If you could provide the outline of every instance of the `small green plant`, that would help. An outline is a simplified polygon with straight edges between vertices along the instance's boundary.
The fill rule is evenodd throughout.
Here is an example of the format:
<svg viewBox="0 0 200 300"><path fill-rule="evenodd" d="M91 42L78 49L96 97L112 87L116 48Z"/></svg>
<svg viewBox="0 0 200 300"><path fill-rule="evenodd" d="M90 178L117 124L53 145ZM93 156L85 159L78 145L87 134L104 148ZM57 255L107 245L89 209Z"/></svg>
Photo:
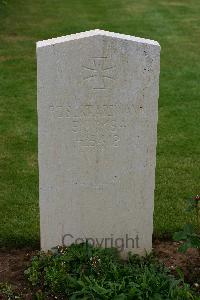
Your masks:
<svg viewBox="0 0 200 300"><path fill-rule="evenodd" d="M173 239L176 241L183 241L183 244L179 247L179 251L182 252L186 252L188 248L197 248L200 255L200 196L198 195L194 197L193 197L188 200L188 206L187 210L195 216L195 223L194 225L190 223L186 224L185 225L181 231L177 232L173 235Z"/></svg>
<svg viewBox="0 0 200 300"><path fill-rule="evenodd" d="M125 262L121 260L116 249L107 249L95 248L89 244L83 244L76 245L74 244L67 248L58 247L55 251L46 253L40 252L33 258L30 266L25 272L34 290L40 290L45 296L44 300L53 298L74 300L79 299L85 299L104 300L108 299L119 300L131 299L142 300L171 299L181 300L198 299L192 292L187 284L181 279L175 279L166 268L151 255L144 257L140 257L136 255L130 255L128 261Z"/></svg>
<svg viewBox="0 0 200 300"><path fill-rule="evenodd" d="M21 297L14 292L11 285L7 283L0 283L0 299L13 300L22 299Z"/></svg>

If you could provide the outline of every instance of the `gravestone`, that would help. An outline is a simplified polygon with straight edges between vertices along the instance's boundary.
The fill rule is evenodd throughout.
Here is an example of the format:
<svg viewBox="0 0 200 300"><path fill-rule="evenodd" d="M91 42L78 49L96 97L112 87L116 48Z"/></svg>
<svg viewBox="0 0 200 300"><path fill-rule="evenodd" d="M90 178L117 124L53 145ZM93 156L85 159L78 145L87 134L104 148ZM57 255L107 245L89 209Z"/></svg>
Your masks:
<svg viewBox="0 0 200 300"><path fill-rule="evenodd" d="M90 31L37 42L38 97L39 165L41 248L46 251L57 245L68 245L72 243L79 243L86 240L95 246L109 247L113 246L118 248L125 257L128 251L135 253L142 254L152 249L153 216L157 128L157 105L159 86L159 69L160 47L157 42L132 36L98 30Z"/></svg>

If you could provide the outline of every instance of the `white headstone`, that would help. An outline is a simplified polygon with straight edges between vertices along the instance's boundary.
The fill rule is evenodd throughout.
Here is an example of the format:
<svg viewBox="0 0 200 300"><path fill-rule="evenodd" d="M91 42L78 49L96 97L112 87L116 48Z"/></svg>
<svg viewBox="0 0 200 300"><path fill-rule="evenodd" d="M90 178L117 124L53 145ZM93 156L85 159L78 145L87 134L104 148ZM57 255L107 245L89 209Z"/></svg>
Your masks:
<svg viewBox="0 0 200 300"><path fill-rule="evenodd" d="M154 41L100 30L93 30L86 32L43 41L37 42L38 92L39 161L40 210L41 230L41 248L46 250L58 245L76 243L87 240L94 245L104 247L117 246L125 257L128 251L141 254L152 249L153 216L155 176L157 125L157 105L159 85L159 69L160 47L158 43Z"/></svg>

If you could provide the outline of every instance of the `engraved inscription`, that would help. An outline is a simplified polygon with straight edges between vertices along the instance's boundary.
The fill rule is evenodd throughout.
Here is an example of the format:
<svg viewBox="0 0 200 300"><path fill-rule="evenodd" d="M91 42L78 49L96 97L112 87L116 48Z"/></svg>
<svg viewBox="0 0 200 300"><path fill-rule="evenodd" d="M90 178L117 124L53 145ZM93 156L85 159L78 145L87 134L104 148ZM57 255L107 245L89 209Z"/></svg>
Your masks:
<svg viewBox="0 0 200 300"><path fill-rule="evenodd" d="M139 110L142 106L143 105L139 102L135 104L131 103L129 104L104 104L100 105L92 104L88 104L78 105L80 106L76 107L73 105L68 104L60 105L53 105L53 104L49 106L49 110L55 118L70 118L77 117L88 118L92 118L101 117L99 118L116 116L119 114L130 114L135 114L137 110Z"/></svg>
<svg viewBox="0 0 200 300"><path fill-rule="evenodd" d="M68 122L69 129L71 127L72 137L72 141L76 146L77 149L81 150L98 149L102 151L108 148L119 148L123 140L124 130L126 128L129 126L129 121L134 117L136 110L142 111L137 107L141 104L136 101L136 103L106 104L83 104L78 106L72 103L60 105L50 105L49 110L51 114L51 119L60 121L62 120Z"/></svg>
<svg viewBox="0 0 200 300"><path fill-rule="evenodd" d="M115 148L120 146L120 137L121 133L120 131L121 127L119 125L116 120L108 118L102 119L96 119L96 122L91 123L91 119L86 119L84 120L80 118L75 118L71 120L71 125L73 136L73 142L81 149L90 149L97 148L102 150L109 147L113 147Z"/></svg>
<svg viewBox="0 0 200 300"><path fill-rule="evenodd" d="M106 90L109 85L110 81L111 81L115 80L115 76L116 68L108 58L109 57L94 57L90 59L89 58L87 64L82 65L83 73L83 78L84 82L88 83L89 82L91 89L96 90Z"/></svg>

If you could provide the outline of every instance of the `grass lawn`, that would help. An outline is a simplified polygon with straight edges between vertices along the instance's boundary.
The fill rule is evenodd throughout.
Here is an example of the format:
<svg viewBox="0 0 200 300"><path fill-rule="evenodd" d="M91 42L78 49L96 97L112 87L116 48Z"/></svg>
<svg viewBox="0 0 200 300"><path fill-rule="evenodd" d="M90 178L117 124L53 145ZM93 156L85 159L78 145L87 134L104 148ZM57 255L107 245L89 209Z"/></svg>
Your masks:
<svg viewBox="0 0 200 300"><path fill-rule="evenodd" d="M200 26L200 0L68 0L7 0L5 5L0 1L0 105L1 115L0 132L1 180L0 219L0 246L22 246L26 245L35 246L39 244L38 178L37 153L37 126L36 103L36 69L35 46L36 41L97 28L158 40L162 46L161 57L161 66L159 112L155 207L154 226L155 234L160 235L173 232L181 227L188 216L183 211L184 199L200 192Z"/></svg>

